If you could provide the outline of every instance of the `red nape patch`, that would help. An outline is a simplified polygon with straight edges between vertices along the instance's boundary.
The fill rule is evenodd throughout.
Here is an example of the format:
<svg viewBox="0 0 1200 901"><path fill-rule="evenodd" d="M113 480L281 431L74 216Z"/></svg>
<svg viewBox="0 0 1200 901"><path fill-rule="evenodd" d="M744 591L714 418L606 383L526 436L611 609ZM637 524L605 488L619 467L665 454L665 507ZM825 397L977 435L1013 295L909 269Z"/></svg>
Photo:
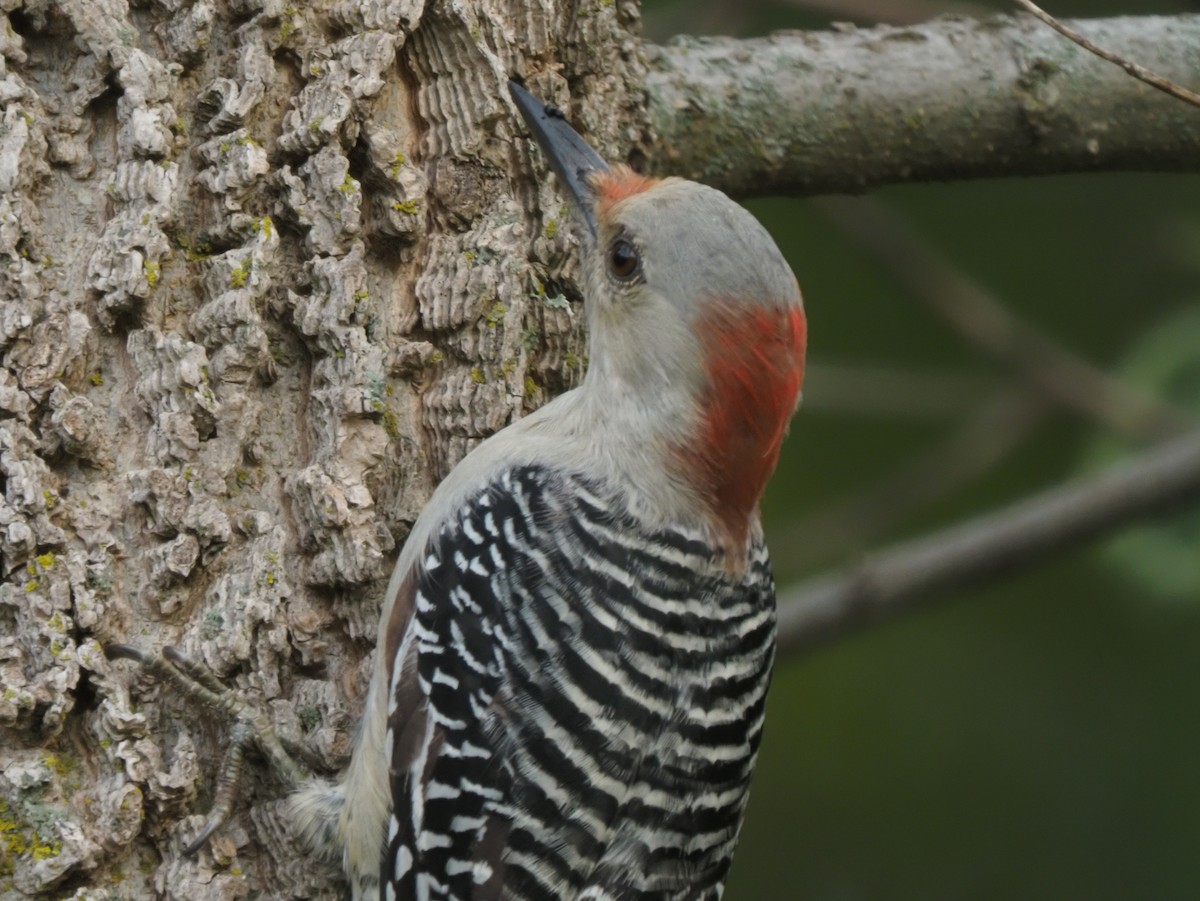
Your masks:
<svg viewBox="0 0 1200 901"><path fill-rule="evenodd" d="M650 189L661 180L640 175L624 164L618 164L606 171L599 172L591 177L591 186L596 193L596 211L598 215L606 215L611 208L619 202Z"/></svg>
<svg viewBox="0 0 1200 901"><path fill-rule="evenodd" d="M800 307L774 308L717 303L712 304L698 319L698 333L703 344L709 386L703 398L701 432L694 447L681 449L688 466L709 492L714 512L737 546L744 543L751 518L777 462L781 445L802 385L805 365L806 319Z"/></svg>

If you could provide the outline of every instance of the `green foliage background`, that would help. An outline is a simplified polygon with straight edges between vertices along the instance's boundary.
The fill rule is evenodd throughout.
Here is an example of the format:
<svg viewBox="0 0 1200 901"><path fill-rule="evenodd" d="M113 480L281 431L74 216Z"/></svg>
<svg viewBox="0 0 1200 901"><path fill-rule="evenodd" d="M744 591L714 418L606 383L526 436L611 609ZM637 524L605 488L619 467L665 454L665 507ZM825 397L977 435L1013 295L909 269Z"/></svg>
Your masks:
<svg viewBox="0 0 1200 901"><path fill-rule="evenodd" d="M1200 605L1196 603L1200 533L1184 519L1169 528L1075 554L994 588L951 599L935 610L780 666L772 695L761 762L727 898L890 901L894 899L1195 899L1200 895ZM1200 178L1136 173L893 188L876 195L945 255L1026 319L1102 367L1152 382L1171 356L1174 388L1198 400L1200 342L1179 338L1200 297ZM1004 378L802 201L772 199L751 203L787 254L806 294L812 361ZM765 509L769 534L783 536L789 522L890 471L953 431L954 421L872 418L825 410L816 402L796 420ZM1071 413L1055 411L994 471L917 514L887 537L893 540L984 511L1118 458L1126 449ZM644 6L651 40L689 29L756 34L779 28L820 27L836 16L807 15L785 2L725 4L649 0ZM1196 12L1195 3L1062 0L1044 5L1059 17ZM801 577L796 548L779 539L771 545L781 586ZM814 378L805 387L811 401L822 389Z"/></svg>

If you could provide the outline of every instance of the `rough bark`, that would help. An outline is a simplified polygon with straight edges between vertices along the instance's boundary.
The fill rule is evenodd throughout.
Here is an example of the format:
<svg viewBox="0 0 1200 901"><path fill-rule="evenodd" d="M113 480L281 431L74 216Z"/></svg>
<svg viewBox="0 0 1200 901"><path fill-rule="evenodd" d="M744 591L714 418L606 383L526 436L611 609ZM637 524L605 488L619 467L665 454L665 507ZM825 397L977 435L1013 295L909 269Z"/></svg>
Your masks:
<svg viewBox="0 0 1200 901"><path fill-rule="evenodd" d="M634 0L329 0L289 6L279 0L0 0L0 485L0 898L146 898L334 897L339 885L296 845L280 816L281 788L256 767L228 826L194 859L180 852L200 826L227 738L221 723L128 665L107 663L101 647L120 641L151 651L173 644L272 715L277 732L329 773L344 765L365 686L379 602L391 559L437 479L479 439L579 380L584 359L566 208L520 133L503 85L514 74L563 107L606 156L663 158L646 126L645 71ZM863 160L847 157L841 184L879 181ZM826 98L829 133L837 132L845 90ZM1043 66L1035 86L1067 87ZM1024 158L1013 149L1005 164L1020 172ZM918 146L896 138L896 159Z"/></svg>
<svg viewBox="0 0 1200 901"><path fill-rule="evenodd" d="M550 179L535 183L529 171L542 167L511 114L504 82L515 74L568 109L602 150L614 156L637 140L642 74L632 2L338 0L290 6L278 1L76 0L9 3L1 26L0 283L0 554L0 897L100 898L114 884L124 898L334 897L337 884L298 849L279 817L280 787L257 767L229 826L193 859L179 853L201 823L226 738L222 724L129 666L105 661L103 644L175 645L273 716L277 731L331 773L344 765L365 686L381 593L392 558L436 480L478 440L579 379L583 353L569 231Z"/></svg>
<svg viewBox="0 0 1200 901"><path fill-rule="evenodd" d="M647 87L658 140L651 149L648 167L706 182L736 196L854 192L889 183L1076 172L1131 170L1196 172L1200 165L1200 117L1194 107L1158 92L1064 38L1030 16L946 19L910 26L778 34L762 39L683 38L651 52ZM1200 15L1102 19L1071 23L1074 28L1106 47L1186 86L1198 87L1196 59L1200 54Z"/></svg>

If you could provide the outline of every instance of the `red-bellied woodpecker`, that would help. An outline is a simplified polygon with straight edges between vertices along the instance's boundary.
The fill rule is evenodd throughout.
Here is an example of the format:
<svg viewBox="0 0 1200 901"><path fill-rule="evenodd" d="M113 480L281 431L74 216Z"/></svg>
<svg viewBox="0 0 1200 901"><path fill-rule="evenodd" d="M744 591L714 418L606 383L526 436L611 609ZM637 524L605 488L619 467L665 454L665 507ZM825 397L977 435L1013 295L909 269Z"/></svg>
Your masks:
<svg viewBox="0 0 1200 901"><path fill-rule="evenodd" d="M774 593L757 508L802 386L806 325L797 283L773 240L750 214L716 190L683 180L647 178L604 163L555 111L514 84L513 98L581 215L590 365L582 384L481 444L441 484L414 527L389 585L373 680L358 746L343 784L299 795L296 808L320 841L340 845L357 898L688 899L720 897L738 833L760 736L774 642Z"/></svg>

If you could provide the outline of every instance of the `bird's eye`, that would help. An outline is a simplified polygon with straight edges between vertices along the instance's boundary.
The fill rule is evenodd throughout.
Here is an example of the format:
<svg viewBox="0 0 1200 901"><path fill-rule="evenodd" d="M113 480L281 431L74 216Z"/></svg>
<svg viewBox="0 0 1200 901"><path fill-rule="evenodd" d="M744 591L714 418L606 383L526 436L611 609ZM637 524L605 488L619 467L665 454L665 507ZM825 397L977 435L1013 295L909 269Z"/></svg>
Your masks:
<svg viewBox="0 0 1200 901"><path fill-rule="evenodd" d="M609 272L616 278L623 281L633 278L638 272L640 268L640 256L637 250L629 240L624 238L617 238L610 247L607 262Z"/></svg>

